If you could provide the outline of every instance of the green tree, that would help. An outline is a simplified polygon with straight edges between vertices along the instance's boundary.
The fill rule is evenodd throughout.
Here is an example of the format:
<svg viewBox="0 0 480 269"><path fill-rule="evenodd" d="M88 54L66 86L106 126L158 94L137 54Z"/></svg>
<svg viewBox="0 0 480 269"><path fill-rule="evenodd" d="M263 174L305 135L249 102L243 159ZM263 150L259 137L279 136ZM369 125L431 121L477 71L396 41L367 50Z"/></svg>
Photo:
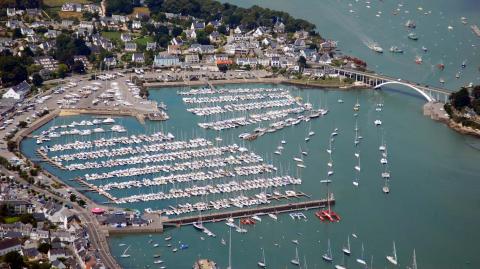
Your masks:
<svg viewBox="0 0 480 269"><path fill-rule="evenodd" d="M210 41L205 31L200 31L202 30L196 32L197 35L196 39L199 44L205 45L209 45L210 43Z"/></svg>
<svg viewBox="0 0 480 269"><path fill-rule="evenodd" d="M466 88L462 88L462 89L450 95L450 99L453 106L458 110L460 110L467 106L470 106L471 102L470 95L467 89Z"/></svg>
<svg viewBox="0 0 480 269"><path fill-rule="evenodd" d="M183 30L181 27L176 26L172 29L171 33L172 37L176 37L182 34Z"/></svg>
<svg viewBox="0 0 480 269"><path fill-rule="evenodd" d="M303 73L304 68L307 66L307 61L305 57L304 56L300 56L297 62L299 66L301 74L302 73Z"/></svg>
<svg viewBox="0 0 480 269"><path fill-rule="evenodd" d="M39 243L37 250L42 253L47 254L50 249L51 249L51 245L47 243L41 243L40 245Z"/></svg>
<svg viewBox="0 0 480 269"><path fill-rule="evenodd" d="M43 79L38 73L34 73L36 74L33 74L32 79L32 83L36 86L38 87L42 85L43 83Z"/></svg>
<svg viewBox="0 0 480 269"><path fill-rule="evenodd" d="M206 34L208 34L208 35L212 33L215 29L213 25L209 24L210 25L206 25L205 30Z"/></svg>
<svg viewBox="0 0 480 269"><path fill-rule="evenodd" d="M77 196L76 195L72 193L70 196L70 198L69 198L71 202L75 202L77 200Z"/></svg>
<svg viewBox="0 0 480 269"><path fill-rule="evenodd" d="M20 222L24 223L25 224L29 223L33 225L35 228L37 224L35 219L32 214L23 214L21 215L20 216Z"/></svg>
<svg viewBox="0 0 480 269"><path fill-rule="evenodd" d="M15 141L9 140L7 143L7 149L11 152L12 152L16 151L17 147L17 143Z"/></svg>
<svg viewBox="0 0 480 269"><path fill-rule="evenodd" d="M15 28L12 33L12 38L15 39L22 38L23 36L21 32L20 28Z"/></svg>
<svg viewBox="0 0 480 269"><path fill-rule="evenodd" d="M0 78L2 82L7 86L15 85L27 79L28 75L26 65L27 59L20 57L7 55L5 56L0 56Z"/></svg>
<svg viewBox="0 0 480 269"><path fill-rule="evenodd" d="M20 121L18 124L18 127L21 128L26 128L28 124L28 123L24 121Z"/></svg>
<svg viewBox="0 0 480 269"><path fill-rule="evenodd" d="M226 26L222 24L222 25L219 26L217 30L218 30L218 32L224 35L227 35L228 34Z"/></svg>
<svg viewBox="0 0 480 269"><path fill-rule="evenodd" d="M67 65L62 63L63 64L59 64L57 69L57 73L60 78L65 78L66 75L68 71L68 67Z"/></svg>
<svg viewBox="0 0 480 269"><path fill-rule="evenodd" d="M75 61L72 66L72 72L76 73L81 74L85 73L85 69L84 65L82 61Z"/></svg>
<svg viewBox="0 0 480 269"><path fill-rule="evenodd" d="M24 262L23 258L18 252L14 251L10 252L5 255L3 260L9 265L11 269L20 269L24 266Z"/></svg>
<svg viewBox="0 0 480 269"><path fill-rule="evenodd" d="M477 85L473 87L472 91L472 95L474 99L480 99L480 85Z"/></svg>

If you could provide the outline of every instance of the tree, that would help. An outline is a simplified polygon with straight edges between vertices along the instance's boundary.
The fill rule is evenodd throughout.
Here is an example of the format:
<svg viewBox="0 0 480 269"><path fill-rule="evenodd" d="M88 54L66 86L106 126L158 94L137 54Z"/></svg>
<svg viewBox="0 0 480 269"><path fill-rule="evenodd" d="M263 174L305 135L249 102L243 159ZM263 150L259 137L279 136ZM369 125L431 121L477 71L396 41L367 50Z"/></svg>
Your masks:
<svg viewBox="0 0 480 269"><path fill-rule="evenodd" d="M17 252L15 251L14 251L7 253L4 257L4 261L8 264L9 264L11 269L21 269L24 265L23 257Z"/></svg>
<svg viewBox="0 0 480 269"><path fill-rule="evenodd" d="M205 45L209 45L210 43L210 41L205 31L197 31L197 35L196 39L199 44Z"/></svg>
<svg viewBox="0 0 480 269"><path fill-rule="evenodd" d="M21 221L24 225L25 224L29 223L32 224L35 228L37 224L35 219L32 214L24 214L20 215L20 223Z"/></svg>
<svg viewBox="0 0 480 269"><path fill-rule="evenodd" d="M471 102L469 93L467 89L465 88L463 88L457 92L455 92L450 95L450 99L453 106L458 110L460 110L467 106L470 106Z"/></svg>
<svg viewBox="0 0 480 269"><path fill-rule="evenodd" d="M47 243L42 243L38 246L37 250L42 253L47 254L50 249L51 249L51 245Z"/></svg>
<svg viewBox="0 0 480 269"><path fill-rule="evenodd" d="M71 202L75 202L77 200L77 196L76 195L72 193L70 196L70 198L69 198Z"/></svg>
<svg viewBox="0 0 480 269"><path fill-rule="evenodd" d="M15 85L27 79L28 77L27 69L26 67L27 59L25 58L14 56L9 55L5 56L0 56L0 80L7 86Z"/></svg>
<svg viewBox="0 0 480 269"><path fill-rule="evenodd" d="M473 87L472 91L472 95L474 99L480 99L480 85L477 85Z"/></svg>
<svg viewBox="0 0 480 269"><path fill-rule="evenodd" d="M181 27L175 26L172 30L171 35L173 36L171 37L176 37L182 34L183 30Z"/></svg>
<svg viewBox="0 0 480 269"><path fill-rule="evenodd" d="M215 29L213 25L209 24L210 25L206 25L205 30L206 34L208 34L208 35L212 33Z"/></svg>
<svg viewBox="0 0 480 269"><path fill-rule="evenodd" d="M36 74L33 74L32 79L32 83L36 86L38 87L42 85L43 83L43 79L38 73L34 73Z"/></svg>
<svg viewBox="0 0 480 269"><path fill-rule="evenodd" d="M14 152L17 148L17 143L15 141L9 140L7 143L7 148L10 152Z"/></svg>
<svg viewBox="0 0 480 269"><path fill-rule="evenodd" d="M28 124L28 123L24 121L20 121L18 124L18 127L21 128L26 128Z"/></svg>
<svg viewBox="0 0 480 269"><path fill-rule="evenodd" d="M23 36L21 32L20 28L15 28L12 33L12 39L16 39L24 37Z"/></svg>
<svg viewBox="0 0 480 269"><path fill-rule="evenodd" d="M57 69L57 73L60 78L65 78L66 74L68 71L68 66L65 64L59 64Z"/></svg>
<svg viewBox="0 0 480 269"><path fill-rule="evenodd" d="M297 62L299 65L300 69L300 73L303 73L304 68L307 66L307 61L305 57L304 56L300 56Z"/></svg>
<svg viewBox="0 0 480 269"><path fill-rule="evenodd" d="M81 74L85 73L85 69L84 65L82 61L75 61L72 66L72 72L76 73Z"/></svg>
<svg viewBox="0 0 480 269"><path fill-rule="evenodd" d="M227 29L225 25L224 26L223 24L219 26L217 30L218 30L218 32L224 35L225 35L229 34L227 33Z"/></svg>

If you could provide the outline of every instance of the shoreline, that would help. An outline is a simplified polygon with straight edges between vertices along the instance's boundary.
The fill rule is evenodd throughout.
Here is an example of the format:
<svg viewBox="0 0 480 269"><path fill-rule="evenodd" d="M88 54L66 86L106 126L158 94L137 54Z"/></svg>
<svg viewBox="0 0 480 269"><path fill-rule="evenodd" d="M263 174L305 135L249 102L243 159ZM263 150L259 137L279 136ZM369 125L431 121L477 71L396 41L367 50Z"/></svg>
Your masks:
<svg viewBox="0 0 480 269"><path fill-rule="evenodd" d="M475 129L467 126L464 126L460 123L456 122L448 116L446 112L443 108L443 103L438 103L428 102L423 107L424 112L424 116L426 116L435 121L443 123L448 127L453 130L463 135L467 135L475 137L480 139L480 130Z"/></svg>

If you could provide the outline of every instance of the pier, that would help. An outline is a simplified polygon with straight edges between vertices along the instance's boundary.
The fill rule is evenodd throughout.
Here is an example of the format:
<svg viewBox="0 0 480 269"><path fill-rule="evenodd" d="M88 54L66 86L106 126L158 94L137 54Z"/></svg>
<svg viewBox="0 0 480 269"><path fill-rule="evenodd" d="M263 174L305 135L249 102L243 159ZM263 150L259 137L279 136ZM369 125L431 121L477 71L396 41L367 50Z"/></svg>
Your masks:
<svg viewBox="0 0 480 269"><path fill-rule="evenodd" d="M261 215L271 213L283 213L302 210L306 210L326 207L329 200L330 206L335 204L335 199L332 193L329 199L324 199L314 200L299 202L292 202L292 203L258 207L254 208L243 209L232 211L223 212L201 215L202 222L216 222L228 219L229 218L236 218L247 217L255 215ZM201 216L187 216L185 217L175 218L164 220L163 223L164 226L172 226L189 225L199 220Z"/></svg>

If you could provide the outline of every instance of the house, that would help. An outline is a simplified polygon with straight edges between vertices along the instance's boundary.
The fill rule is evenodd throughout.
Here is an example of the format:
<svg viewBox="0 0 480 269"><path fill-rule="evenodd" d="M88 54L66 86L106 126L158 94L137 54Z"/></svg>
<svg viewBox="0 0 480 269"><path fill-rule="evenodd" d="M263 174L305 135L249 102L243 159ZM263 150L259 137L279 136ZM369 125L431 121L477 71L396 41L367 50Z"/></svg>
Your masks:
<svg viewBox="0 0 480 269"><path fill-rule="evenodd" d="M179 66L180 64L180 62L178 56L172 55L156 55L154 59L154 66L157 67L170 67Z"/></svg>
<svg viewBox="0 0 480 269"><path fill-rule="evenodd" d="M259 38L266 34L267 31L266 30L264 27L259 27L253 32L252 36L255 38Z"/></svg>
<svg viewBox="0 0 480 269"><path fill-rule="evenodd" d="M137 44L133 42L129 42L125 43L125 51L128 52L135 52L137 49Z"/></svg>
<svg viewBox="0 0 480 269"><path fill-rule="evenodd" d="M324 53L323 56L322 54L318 60L319 63L328 64L329 64L333 61L332 60L330 56L329 53Z"/></svg>
<svg viewBox="0 0 480 269"><path fill-rule="evenodd" d="M153 51L157 49L157 43L155 42L147 42L146 49L146 51L154 50Z"/></svg>
<svg viewBox="0 0 480 269"><path fill-rule="evenodd" d="M54 260L51 264L52 268L59 269L64 269L68 268L59 260L58 259Z"/></svg>
<svg viewBox="0 0 480 269"><path fill-rule="evenodd" d="M169 45L167 49L168 54L174 55L178 55L182 53L181 47L177 45Z"/></svg>
<svg viewBox="0 0 480 269"><path fill-rule="evenodd" d="M331 50L336 49L337 45L337 41L331 40L327 40L325 41L320 44L320 48L323 50Z"/></svg>
<svg viewBox="0 0 480 269"><path fill-rule="evenodd" d="M131 222L133 227L141 227L146 226L148 225L148 221L144 219L139 217L136 217L131 220Z"/></svg>
<svg viewBox="0 0 480 269"><path fill-rule="evenodd" d="M210 42L215 43L216 43L222 40L219 38L221 37L220 33L217 31L213 31L209 36L209 38Z"/></svg>
<svg viewBox="0 0 480 269"><path fill-rule="evenodd" d="M33 240L37 240L48 239L50 236L49 231L44 230L40 229L33 229L30 234L30 238Z"/></svg>
<svg viewBox="0 0 480 269"><path fill-rule="evenodd" d="M274 25L273 29L275 33L284 33L285 29L285 25L282 23L284 22L282 22L277 19L276 23Z"/></svg>
<svg viewBox="0 0 480 269"><path fill-rule="evenodd" d="M270 65L273 67L280 67L280 57L276 56L274 56L270 58Z"/></svg>
<svg viewBox="0 0 480 269"><path fill-rule="evenodd" d="M125 215L123 214L111 214L109 215L108 215L104 223L105 224L111 227L118 228L123 228L127 226L127 220Z"/></svg>
<svg viewBox="0 0 480 269"><path fill-rule="evenodd" d="M171 40L171 44L177 46L182 46L184 43L182 39L177 37L176 37Z"/></svg>
<svg viewBox="0 0 480 269"><path fill-rule="evenodd" d="M54 71L57 69L58 65L58 61L54 59L50 56L40 56L34 58L34 63L38 65L42 66L43 69L46 69L50 71Z"/></svg>
<svg viewBox="0 0 480 269"><path fill-rule="evenodd" d="M257 61L258 65L265 66L263 67L270 66L270 59L265 57L261 57L263 58L258 58Z"/></svg>
<svg viewBox="0 0 480 269"><path fill-rule="evenodd" d="M34 18L35 17L41 17L42 14L40 9L34 8L30 9L26 9L26 11L25 11L27 16Z"/></svg>
<svg viewBox="0 0 480 269"><path fill-rule="evenodd" d="M142 27L141 22L137 20L134 20L132 23L132 29L141 29Z"/></svg>
<svg viewBox="0 0 480 269"><path fill-rule="evenodd" d="M122 33L120 37L120 39L124 42L128 42L132 40L132 38L130 34L126 33Z"/></svg>
<svg viewBox="0 0 480 269"><path fill-rule="evenodd" d="M186 35L188 39L196 39L197 35L195 30L188 29L186 30L185 31Z"/></svg>
<svg viewBox="0 0 480 269"><path fill-rule="evenodd" d="M79 25L80 28L84 28L88 30L89 32L93 31L94 27L94 22L90 21L81 21Z"/></svg>
<svg viewBox="0 0 480 269"><path fill-rule="evenodd" d="M26 81L24 81L19 84L15 86L8 89L2 96L3 99L11 99L20 101L23 100L24 96L30 91L31 87ZM32 210L33 206L30 204L29 206L25 205L24 209L20 204L18 208L17 207L16 209L17 205L13 205L14 209L14 211L18 210L22 211L23 210ZM8 202L9 201L0 201L0 204Z"/></svg>
<svg viewBox="0 0 480 269"><path fill-rule="evenodd" d="M87 57L84 55L74 55L73 59L75 63L76 62L78 61L82 62L84 67L87 68L89 66L89 62Z"/></svg>
<svg viewBox="0 0 480 269"><path fill-rule="evenodd" d="M6 12L8 17L11 17L16 16L16 9L14 8L7 8Z"/></svg>
<svg viewBox="0 0 480 269"><path fill-rule="evenodd" d="M49 261L53 262L54 261L60 258L66 258L70 256L67 252L66 249L62 248L53 248L49 250L47 254L49 259Z"/></svg>
<svg viewBox="0 0 480 269"><path fill-rule="evenodd" d="M236 58L235 61L237 65L242 66L248 66L255 67L258 63L257 58Z"/></svg>
<svg viewBox="0 0 480 269"><path fill-rule="evenodd" d="M127 16L119 15L112 15L111 17L114 22L117 23L124 23L128 21L128 17Z"/></svg>
<svg viewBox="0 0 480 269"><path fill-rule="evenodd" d="M35 33L33 29L28 27L21 27L20 30L21 30L21 34L25 36L33 36Z"/></svg>
<svg viewBox="0 0 480 269"><path fill-rule="evenodd" d="M22 254L21 243L21 241L17 239L5 239L0 241L0 256L4 256L6 254L10 252L18 252L21 254Z"/></svg>
<svg viewBox="0 0 480 269"><path fill-rule="evenodd" d="M185 63L188 64L198 64L200 61L199 55L197 54L189 54L185 56Z"/></svg>
<svg viewBox="0 0 480 269"><path fill-rule="evenodd" d="M213 26L214 28L215 29L216 29L222 24L220 20L213 20L215 21L211 21L207 24Z"/></svg>
<svg viewBox="0 0 480 269"><path fill-rule="evenodd" d="M75 21L69 20L62 20L61 23L61 27L64 28L69 28L73 26L74 22Z"/></svg>
<svg viewBox="0 0 480 269"><path fill-rule="evenodd" d="M294 46L295 50L301 50L306 48L306 44L304 39L301 39L299 38L294 41Z"/></svg>
<svg viewBox="0 0 480 269"><path fill-rule="evenodd" d="M243 27L240 25L241 26L238 26L232 31L236 34L242 34L244 31Z"/></svg>
<svg viewBox="0 0 480 269"><path fill-rule="evenodd" d="M117 65L117 61L115 57L105 57L104 60L104 62L107 66L112 67L113 67Z"/></svg>
<svg viewBox="0 0 480 269"><path fill-rule="evenodd" d="M36 249L38 248L26 248L22 250L23 254L23 256L27 258L29 260L38 260L42 258L42 254Z"/></svg>
<svg viewBox="0 0 480 269"><path fill-rule="evenodd" d="M188 50L191 53L199 53L203 54L214 53L215 51L215 47L212 45L203 45L196 43L194 44L192 44Z"/></svg>
<svg viewBox="0 0 480 269"><path fill-rule="evenodd" d="M142 63L142 65L145 61L144 54L142 53L133 53L131 58L132 62L137 63Z"/></svg>
<svg viewBox="0 0 480 269"><path fill-rule="evenodd" d="M111 51L113 48L113 43L108 39L104 37L97 33L98 34L93 35L92 38L93 45L100 46L106 50L107 50Z"/></svg>
<svg viewBox="0 0 480 269"><path fill-rule="evenodd" d="M194 21L191 25L190 30L194 31L195 30L201 30L205 29L205 22Z"/></svg>
<svg viewBox="0 0 480 269"><path fill-rule="evenodd" d="M74 3L64 3L61 8L61 11L70 12L82 12L82 4Z"/></svg>
<svg viewBox="0 0 480 269"><path fill-rule="evenodd" d="M56 238L57 238L61 241L59 242L67 242L72 243L75 241L75 237L74 234L71 233L66 231L51 231L50 233L50 237L52 240Z"/></svg>
<svg viewBox="0 0 480 269"><path fill-rule="evenodd" d="M56 38L61 32L60 31L52 30L48 30L45 34L44 32L44 37L50 39Z"/></svg>

